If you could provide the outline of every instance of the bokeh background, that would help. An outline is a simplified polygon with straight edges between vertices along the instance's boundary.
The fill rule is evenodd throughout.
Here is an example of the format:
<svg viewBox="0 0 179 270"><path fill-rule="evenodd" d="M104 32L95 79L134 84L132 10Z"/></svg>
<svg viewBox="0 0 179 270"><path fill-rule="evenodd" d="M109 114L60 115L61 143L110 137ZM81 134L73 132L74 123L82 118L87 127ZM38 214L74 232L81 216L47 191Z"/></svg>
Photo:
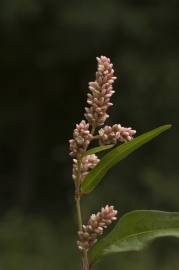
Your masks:
<svg viewBox="0 0 179 270"><path fill-rule="evenodd" d="M116 93L113 97L114 105L111 109L108 124L117 123L135 128L139 134L163 124L173 123L173 129L138 151L114 168L92 194L82 202L85 209L84 219L107 203L114 204L119 211L119 216L128 211L135 209L156 209L170 211L179 211L178 131L177 126L179 111L178 101L179 93L179 30L178 1L156 0L109 0L98 1L90 0L83 1L45 0L0 0L0 156L0 270L40 270L79 269L78 253L75 246L76 234L73 194L73 183L71 179L71 160L68 154L68 141L71 137L75 124L82 120L86 97L88 81L93 80L96 67L95 56L106 55L112 59L118 79L115 85ZM179 241L173 237L156 241L145 250L139 253L134 252L107 257L96 266L95 270L104 269L143 270L179 270Z"/></svg>

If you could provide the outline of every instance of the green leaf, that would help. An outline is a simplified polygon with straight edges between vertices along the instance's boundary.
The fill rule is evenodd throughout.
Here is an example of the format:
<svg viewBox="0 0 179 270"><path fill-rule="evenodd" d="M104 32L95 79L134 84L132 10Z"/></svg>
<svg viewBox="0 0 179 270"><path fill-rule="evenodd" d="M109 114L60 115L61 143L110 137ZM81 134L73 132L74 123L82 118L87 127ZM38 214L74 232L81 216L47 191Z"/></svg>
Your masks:
<svg viewBox="0 0 179 270"><path fill-rule="evenodd" d="M93 154L106 150L107 150L113 147L115 145L111 144L110 145L106 145L95 147L90 149L84 153L83 152L82 157Z"/></svg>
<svg viewBox="0 0 179 270"><path fill-rule="evenodd" d="M134 151L143 145L156 137L161 133L165 131L171 127L171 125L165 125L160 127L159 127L143 134L135 138L131 141L127 143L121 144L123 145L118 146L113 149L103 157L99 163L86 177L81 186L81 192L83 193L87 193L91 192L109 170L112 167L120 161L126 157Z"/></svg>
<svg viewBox="0 0 179 270"><path fill-rule="evenodd" d="M151 210L137 210L124 215L119 221L112 231L108 235L98 242L92 249L90 253L90 259L92 263L96 262L100 258L105 255L108 255L112 253L132 251L137 251L142 249L149 243L153 240L160 237L168 236L172 236L179 237L179 212L166 212Z"/></svg>

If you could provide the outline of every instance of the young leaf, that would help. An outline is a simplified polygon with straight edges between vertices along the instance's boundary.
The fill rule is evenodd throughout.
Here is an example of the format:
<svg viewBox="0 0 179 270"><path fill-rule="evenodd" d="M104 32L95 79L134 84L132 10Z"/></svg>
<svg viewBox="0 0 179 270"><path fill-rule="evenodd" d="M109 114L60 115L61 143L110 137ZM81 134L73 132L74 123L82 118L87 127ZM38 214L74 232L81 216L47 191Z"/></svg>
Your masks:
<svg viewBox="0 0 179 270"><path fill-rule="evenodd" d="M101 240L93 247L91 251L90 256L91 263L95 262L101 257L112 253L132 251L137 251L143 249L148 243L157 238L167 236L172 236L179 237L179 212L165 212L153 210L137 210L124 215L119 221L115 227L106 237Z"/></svg>
<svg viewBox="0 0 179 270"><path fill-rule="evenodd" d="M82 154L82 157L93 154L106 150L107 150L113 147L115 145L111 144L109 145L104 145L92 148Z"/></svg>
<svg viewBox="0 0 179 270"><path fill-rule="evenodd" d="M84 193L88 193L92 191L95 187L101 180L111 167L112 167L117 163L126 157L144 144L148 142L159 135L161 133L165 131L171 127L171 125L165 125L160 127L159 127L143 134L135 138L131 141L127 143L121 144L123 145L118 146L113 149L103 157L99 163L86 177L81 186L81 192Z"/></svg>

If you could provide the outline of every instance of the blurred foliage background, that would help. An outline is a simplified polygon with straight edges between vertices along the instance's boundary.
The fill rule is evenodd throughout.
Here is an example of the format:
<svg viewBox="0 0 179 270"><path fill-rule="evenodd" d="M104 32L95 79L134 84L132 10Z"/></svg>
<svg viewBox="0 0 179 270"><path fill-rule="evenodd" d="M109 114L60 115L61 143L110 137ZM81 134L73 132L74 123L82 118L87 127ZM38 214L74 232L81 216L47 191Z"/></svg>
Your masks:
<svg viewBox="0 0 179 270"><path fill-rule="evenodd" d="M114 104L110 111L111 115L108 124L117 123L135 128L139 134L163 124L173 123L173 129L128 158L112 170L94 192L82 204L86 209L85 218L107 203L114 204L119 211L119 216L128 211L135 209L156 209L170 211L179 211L179 177L177 144L178 140L177 122L179 113L178 99L179 79L179 30L178 1L156 0L109 0L98 1L88 0L84 1L44 0L0 0L0 89L1 93L0 104L0 226L0 270L32 269L36 270L79 269L78 253L75 246L76 233L73 197L73 183L71 179L71 160L68 154L68 139L72 137L73 126L83 118L83 109L85 105L88 81L93 80L96 67L95 56L106 55L112 59L118 79L115 85L116 93L113 98ZM158 240L143 252L115 255L98 264L94 269L112 269L161 270L179 270L179 259L178 255L179 241L171 238Z"/></svg>

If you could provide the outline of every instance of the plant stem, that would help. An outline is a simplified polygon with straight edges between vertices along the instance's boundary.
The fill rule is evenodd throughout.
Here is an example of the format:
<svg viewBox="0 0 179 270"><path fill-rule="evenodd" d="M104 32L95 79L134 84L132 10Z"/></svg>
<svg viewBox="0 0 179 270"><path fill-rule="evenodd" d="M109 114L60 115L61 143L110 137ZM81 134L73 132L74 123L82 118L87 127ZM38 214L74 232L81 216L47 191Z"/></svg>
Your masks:
<svg viewBox="0 0 179 270"><path fill-rule="evenodd" d="M77 177L75 185L75 193L76 209L77 213L78 227L79 231L82 230L82 220L81 205L80 201L81 197L80 190L80 176L81 164L81 160L79 159L77 160L78 172ZM89 265L87 251L82 251L81 254L82 266L82 270L89 270Z"/></svg>
<svg viewBox="0 0 179 270"><path fill-rule="evenodd" d="M76 209L77 213L78 227L80 231L82 228L82 221L81 208L80 201L80 197L79 195L78 197L76 193L76 199L75 198L76 202Z"/></svg>
<svg viewBox="0 0 179 270"><path fill-rule="evenodd" d="M81 197L80 190L80 180L81 162L81 158L78 158L77 161L77 167L78 169L77 174L77 178L75 182L75 193L76 207L78 223L78 229L81 230L82 230L82 223L83 225L82 219L81 206L80 201ZM89 264L87 251L85 250L81 252L82 266L82 270L90 270L91 268ZM91 134L93 135L95 131L96 127L94 124L92 127ZM98 134L97 136L94 136L94 139L96 139L98 138Z"/></svg>
<svg viewBox="0 0 179 270"><path fill-rule="evenodd" d="M92 136L93 135L95 131L96 128L95 125L93 125L91 131Z"/></svg>
<svg viewBox="0 0 179 270"><path fill-rule="evenodd" d="M95 137L94 135L92 139L99 139L100 137L100 135L95 135Z"/></svg>

